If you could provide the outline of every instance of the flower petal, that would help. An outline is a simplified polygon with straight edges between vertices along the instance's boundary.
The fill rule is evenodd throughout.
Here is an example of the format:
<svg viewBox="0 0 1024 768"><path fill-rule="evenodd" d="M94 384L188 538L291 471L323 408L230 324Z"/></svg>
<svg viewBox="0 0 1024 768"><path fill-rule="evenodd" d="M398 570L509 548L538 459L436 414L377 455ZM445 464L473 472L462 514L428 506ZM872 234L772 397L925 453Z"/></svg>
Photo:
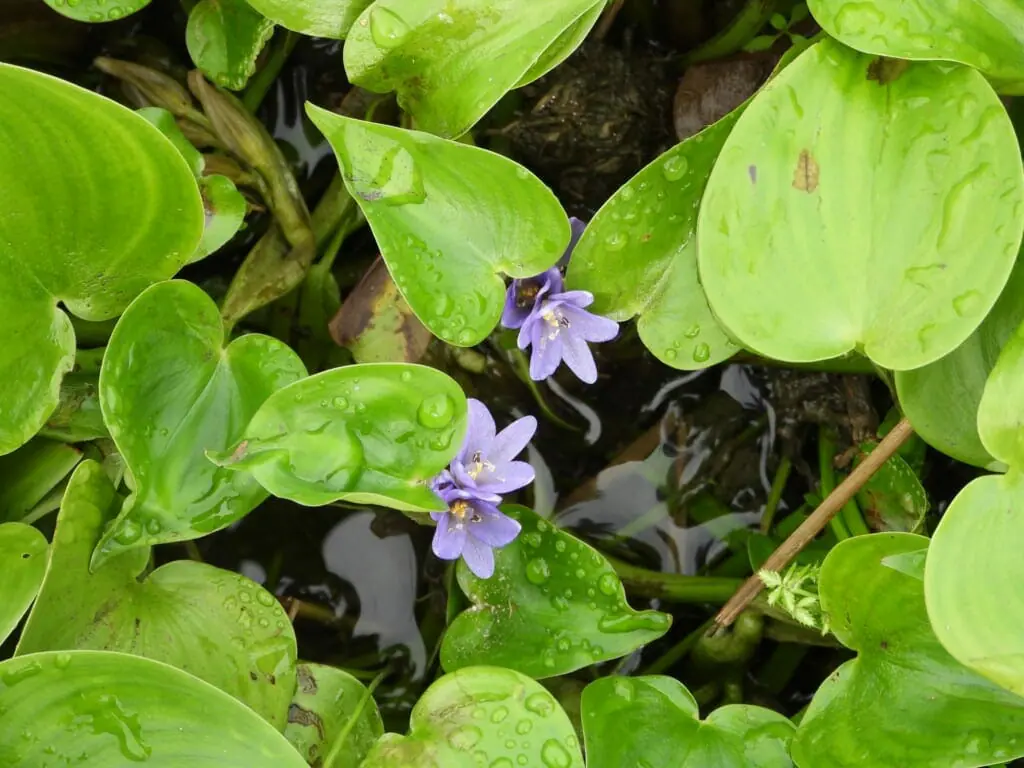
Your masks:
<svg viewBox="0 0 1024 768"><path fill-rule="evenodd" d="M491 547L503 547L515 540L521 530L521 524L498 510L493 513L484 514L479 522L473 523L469 529L469 536L478 540Z"/></svg>
<svg viewBox="0 0 1024 768"><path fill-rule="evenodd" d="M485 543L470 536L465 539L465 546L462 552L462 556L470 570L479 578L488 579L494 574L494 557L492 548Z"/></svg>
<svg viewBox="0 0 1024 768"><path fill-rule="evenodd" d="M512 461L499 464L494 471L478 476L479 490L485 493L499 494L508 493L519 489L534 481L535 472L532 466L526 462L518 461Z"/></svg>
<svg viewBox="0 0 1024 768"><path fill-rule="evenodd" d="M487 455L488 460L495 465L510 461L519 455L536 433L537 421L534 416L526 416L513 422L496 435L489 448Z"/></svg>
<svg viewBox="0 0 1024 768"><path fill-rule="evenodd" d="M468 405L468 424L467 435L462 448L457 455L457 459L464 464L469 464L474 453L478 451L484 451L494 439L496 430L494 420L486 406L482 402L470 397L467 401Z"/></svg>
<svg viewBox="0 0 1024 768"><path fill-rule="evenodd" d="M562 360L562 333L549 333L549 326L542 321L534 326L532 337L533 350L531 356L529 373L532 379L536 381L544 380L553 374Z"/></svg>
<svg viewBox="0 0 1024 768"><path fill-rule="evenodd" d="M583 290L574 290L555 294L550 297L550 301L563 303L563 304L580 308L584 308L590 305L594 302L594 297L591 292Z"/></svg>
<svg viewBox="0 0 1024 768"><path fill-rule="evenodd" d="M507 290L505 303L501 319L501 325L506 328L512 329L516 329L520 328L529 316L532 307L521 307L517 305L518 281L514 281Z"/></svg>
<svg viewBox="0 0 1024 768"><path fill-rule="evenodd" d="M444 520L439 521L433 538L432 547L434 553L438 558L446 560L455 560L464 552L468 539L465 525L460 525L453 515L447 514Z"/></svg>
<svg viewBox="0 0 1024 768"><path fill-rule="evenodd" d="M579 379L585 383L594 383L597 379L597 370L593 356L585 340L580 336L571 331L566 333L563 348L563 358L568 366Z"/></svg>
<svg viewBox="0 0 1024 768"><path fill-rule="evenodd" d="M578 335L590 342L601 342L608 341L616 337L619 332L619 324L608 318L597 315L571 305L564 305L563 311L570 323L570 328L574 334Z"/></svg>

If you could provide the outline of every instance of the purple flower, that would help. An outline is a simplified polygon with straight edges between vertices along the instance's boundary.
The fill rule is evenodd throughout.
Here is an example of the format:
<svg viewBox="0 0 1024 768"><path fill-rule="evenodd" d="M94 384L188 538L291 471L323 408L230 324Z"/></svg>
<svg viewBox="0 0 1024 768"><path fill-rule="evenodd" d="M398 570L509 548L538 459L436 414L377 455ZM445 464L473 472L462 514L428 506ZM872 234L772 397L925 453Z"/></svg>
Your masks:
<svg viewBox="0 0 1024 768"><path fill-rule="evenodd" d="M547 295L561 293L564 289L563 277L559 268L566 266L574 250L586 227L586 223L573 216L570 220L571 232L571 240L562 258L557 266L533 277L514 280L508 291L501 322L504 327L511 329L517 329L521 327L538 301Z"/></svg>
<svg viewBox="0 0 1024 768"><path fill-rule="evenodd" d="M500 512L496 505L501 502L501 494L516 490L534 481L534 470L528 463L514 460L534 435L537 425L536 419L530 416L519 419L497 434L493 418L484 404L474 399L469 399L468 431L464 444L448 468L435 478L430 487L448 503L449 511L431 514L437 525L433 541L433 551L440 559L453 560L462 556L474 574L482 578L491 577L494 569L493 548L505 546L516 538L520 529L519 523Z"/></svg>

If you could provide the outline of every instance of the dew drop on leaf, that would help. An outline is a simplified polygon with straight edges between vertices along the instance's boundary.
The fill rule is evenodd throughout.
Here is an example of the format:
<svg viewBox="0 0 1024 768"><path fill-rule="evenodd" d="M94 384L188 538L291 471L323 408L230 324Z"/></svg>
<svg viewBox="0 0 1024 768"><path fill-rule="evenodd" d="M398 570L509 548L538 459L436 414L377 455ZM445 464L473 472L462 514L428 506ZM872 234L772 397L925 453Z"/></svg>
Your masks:
<svg viewBox="0 0 1024 768"><path fill-rule="evenodd" d="M369 21L371 35L375 44L384 49L392 49L402 44L411 31L409 26L400 16L390 9L380 6L374 6Z"/></svg>
<svg viewBox="0 0 1024 768"><path fill-rule="evenodd" d="M423 400L417 411L417 419L421 425L428 428L439 429L449 424L455 416L455 406L451 398L444 394L435 394Z"/></svg>
<svg viewBox="0 0 1024 768"><path fill-rule="evenodd" d="M526 574L527 580L531 583L539 586L547 582L550 577L550 569L547 561L542 558L534 558L529 561L526 567Z"/></svg>

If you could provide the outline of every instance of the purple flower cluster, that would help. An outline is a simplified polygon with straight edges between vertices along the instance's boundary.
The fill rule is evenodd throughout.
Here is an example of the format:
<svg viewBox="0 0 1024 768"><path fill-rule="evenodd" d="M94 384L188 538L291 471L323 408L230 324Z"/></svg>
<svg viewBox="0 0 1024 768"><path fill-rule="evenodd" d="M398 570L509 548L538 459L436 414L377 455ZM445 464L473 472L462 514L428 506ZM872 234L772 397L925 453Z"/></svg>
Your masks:
<svg viewBox="0 0 1024 768"><path fill-rule="evenodd" d="M430 514L437 524L432 547L435 554L441 559L454 560L461 556L474 574L481 578L489 578L494 572L494 550L512 542L521 530L520 524L500 511L501 494L520 489L534 480L534 470L529 464L515 459L533 437L537 427L536 418L529 416L519 419L497 434L493 418L484 404L474 399L469 399L468 429L464 445L446 470L434 480L433 489L448 505L448 511Z"/></svg>
<svg viewBox="0 0 1024 768"><path fill-rule="evenodd" d="M514 280L508 291L501 324L510 329L519 329L518 346L523 350L532 347L529 371L532 379L539 381L551 376L563 361L586 384L597 380L597 369L587 342L601 342L613 339L619 333L616 321L585 311L595 300L589 291L565 291L563 277L557 266L533 277ZM570 220L572 227L572 239L561 264L567 263L585 227L583 222L574 218Z"/></svg>

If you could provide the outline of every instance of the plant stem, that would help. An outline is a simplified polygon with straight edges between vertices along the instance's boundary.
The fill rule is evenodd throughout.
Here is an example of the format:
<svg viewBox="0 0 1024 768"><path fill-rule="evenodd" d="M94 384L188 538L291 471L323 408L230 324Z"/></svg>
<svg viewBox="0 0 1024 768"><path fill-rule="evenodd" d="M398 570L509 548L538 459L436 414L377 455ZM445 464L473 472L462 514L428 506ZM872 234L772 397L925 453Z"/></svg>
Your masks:
<svg viewBox="0 0 1024 768"><path fill-rule="evenodd" d="M667 601L681 603L724 603L743 581L739 579L693 576L658 572L629 564L606 555L619 577L632 593L639 596L663 599Z"/></svg>
<svg viewBox="0 0 1024 768"><path fill-rule="evenodd" d="M626 0L613 0L612 4L605 10L593 35L593 39L599 42L604 40L614 23Z"/></svg>
<svg viewBox="0 0 1024 768"><path fill-rule="evenodd" d="M763 569L781 572L803 548L815 538L828 523L868 480L880 466L888 460L913 433L913 428L904 416L876 447L822 503L764 563ZM741 613L760 592L764 585L756 574L747 580L716 616L714 621L721 627L727 627Z"/></svg>
<svg viewBox="0 0 1024 768"><path fill-rule="evenodd" d="M246 108L250 113L255 113L263 101L297 43L300 35L288 30L283 30L285 34L273 41L271 50L262 67L250 80L241 100Z"/></svg>
<svg viewBox="0 0 1024 768"><path fill-rule="evenodd" d="M777 468L760 523L760 531L766 535L770 532L776 513L792 469L792 460L787 456L783 456Z"/></svg>
<svg viewBox="0 0 1024 768"><path fill-rule="evenodd" d="M713 625L713 619L709 619L684 637L684 638L655 660L643 671L643 675L656 675L664 673L686 657L700 639Z"/></svg>

